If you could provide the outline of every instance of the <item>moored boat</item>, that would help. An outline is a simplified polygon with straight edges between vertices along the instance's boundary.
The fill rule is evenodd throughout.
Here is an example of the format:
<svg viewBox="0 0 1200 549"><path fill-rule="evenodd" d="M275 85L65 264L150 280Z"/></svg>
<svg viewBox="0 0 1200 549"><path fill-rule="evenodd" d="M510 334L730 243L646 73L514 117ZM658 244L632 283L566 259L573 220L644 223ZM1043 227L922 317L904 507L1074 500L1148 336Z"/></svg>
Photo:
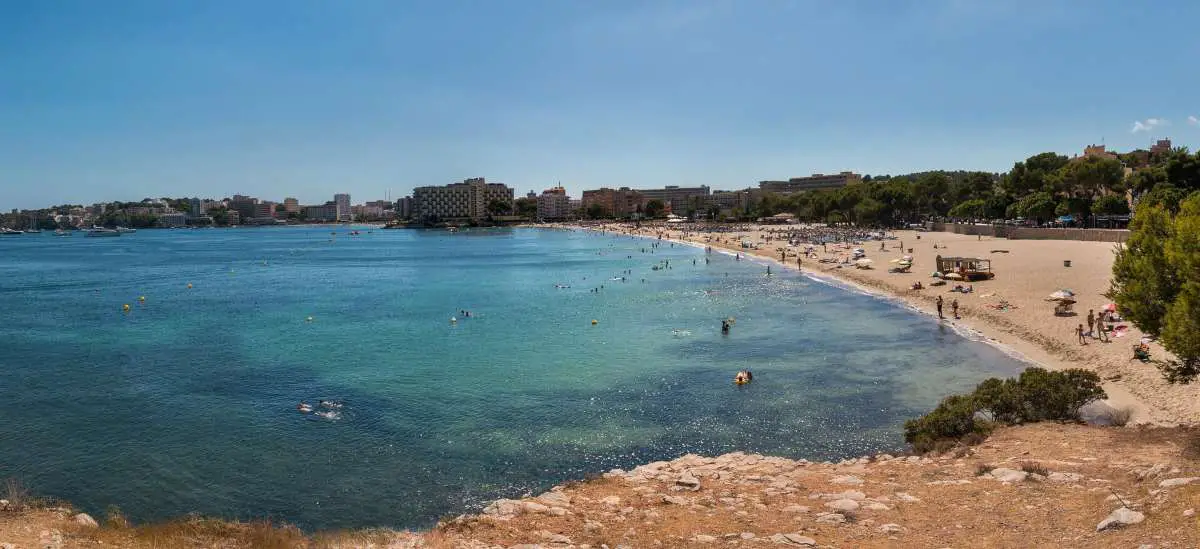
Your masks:
<svg viewBox="0 0 1200 549"><path fill-rule="evenodd" d="M86 232L86 237L116 237L121 236L122 233L117 230L100 227L94 227Z"/></svg>
<svg viewBox="0 0 1200 549"><path fill-rule="evenodd" d="M5 227L0 227L0 235L6 236L13 235L17 235L24 234L24 232L19 230L15 230Z"/></svg>

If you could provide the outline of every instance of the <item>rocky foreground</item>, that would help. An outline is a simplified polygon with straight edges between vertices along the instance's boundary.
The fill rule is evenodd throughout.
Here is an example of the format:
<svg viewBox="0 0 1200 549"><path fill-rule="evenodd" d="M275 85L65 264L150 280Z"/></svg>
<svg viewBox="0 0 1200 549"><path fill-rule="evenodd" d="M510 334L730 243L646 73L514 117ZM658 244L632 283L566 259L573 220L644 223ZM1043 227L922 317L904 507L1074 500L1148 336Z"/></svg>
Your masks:
<svg viewBox="0 0 1200 549"><path fill-rule="evenodd" d="M672 461L650 463L629 471L614 470L597 479L563 485L533 498L495 501L480 514L444 521L431 532L352 532L306 536L293 530L273 528L274 538L250 525L198 521L173 538L171 528L146 528L96 527L64 508L16 515L0 513L0 547L158 546L239 547L321 547L588 548L718 547L955 548L996 547L1031 548L1200 548L1200 432L1178 428L1139 429L1040 424L1000 430L981 445L938 456L870 456L838 463L818 463L735 453L712 458L688 455Z"/></svg>

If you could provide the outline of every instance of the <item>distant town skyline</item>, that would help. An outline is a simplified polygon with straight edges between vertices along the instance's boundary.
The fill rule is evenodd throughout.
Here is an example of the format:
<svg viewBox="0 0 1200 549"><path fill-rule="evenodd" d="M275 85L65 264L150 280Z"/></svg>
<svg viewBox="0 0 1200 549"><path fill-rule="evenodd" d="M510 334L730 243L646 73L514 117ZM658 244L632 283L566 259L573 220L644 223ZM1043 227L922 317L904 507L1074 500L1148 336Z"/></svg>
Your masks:
<svg viewBox="0 0 1200 549"><path fill-rule="evenodd" d="M1193 148L1200 140L1200 74L1178 61L1198 54L1193 30L1200 4L1177 2L1150 4L949 0L837 2L731 2L719 0L482 3L461 1L332 4L318 0L178 4L126 0L111 2L0 3L0 51L9 52L0 84L0 209L155 197L226 197L238 193L311 204L343 191L363 201L408 196L413 188L483 177L512 186L518 196L562 184L572 196L601 187L657 188L666 185L736 190L764 180L852 170L867 176L941 169L1006 172L1014 161L1046 150L1072 155L1091 142L1119 150L1147 148L1159 137Z"/></svg>

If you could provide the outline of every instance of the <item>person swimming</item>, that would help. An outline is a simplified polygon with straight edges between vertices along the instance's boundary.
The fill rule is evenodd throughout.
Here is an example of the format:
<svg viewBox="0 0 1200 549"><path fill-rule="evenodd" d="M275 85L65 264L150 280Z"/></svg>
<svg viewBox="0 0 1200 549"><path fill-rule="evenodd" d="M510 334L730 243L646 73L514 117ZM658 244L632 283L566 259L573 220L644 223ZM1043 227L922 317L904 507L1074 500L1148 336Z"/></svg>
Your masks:
<svg viewBox="0 0 1200 549"><path fill-rule="evenodd" d="M301 401L297 406L297 410L302 413L309 413L313 411L313 407L309 404L303 401Z"/></svg>

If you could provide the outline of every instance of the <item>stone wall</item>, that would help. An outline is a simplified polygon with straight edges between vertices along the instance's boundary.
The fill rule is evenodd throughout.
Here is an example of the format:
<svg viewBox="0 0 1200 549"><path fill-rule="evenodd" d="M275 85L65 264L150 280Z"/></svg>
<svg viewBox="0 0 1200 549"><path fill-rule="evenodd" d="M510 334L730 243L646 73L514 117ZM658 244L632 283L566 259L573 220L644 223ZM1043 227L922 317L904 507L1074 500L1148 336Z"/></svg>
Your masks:
<svg viewBox="0 0 1200 549"><path fill-rule="evenodd" d="M1066 240L1110 242L1124 242L1128 239L1129 230L1120 229L1043 228L1021 227L1002 225L984 225L930 222L926 224L927 228L932 231L948 232L967 235L979 235L999 238L1018 239Z"/></svg>

